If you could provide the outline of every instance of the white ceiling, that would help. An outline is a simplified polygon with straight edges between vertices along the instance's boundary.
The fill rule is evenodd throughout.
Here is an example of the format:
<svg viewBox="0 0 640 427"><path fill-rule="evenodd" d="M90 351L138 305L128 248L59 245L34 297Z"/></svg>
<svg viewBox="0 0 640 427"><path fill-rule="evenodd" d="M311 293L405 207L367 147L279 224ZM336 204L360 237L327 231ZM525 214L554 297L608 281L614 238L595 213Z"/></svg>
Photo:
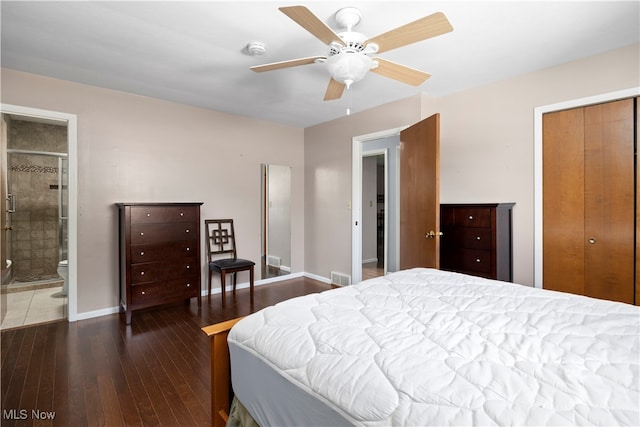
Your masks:
<svg viewBox="0 0 640 427"><path fill-rule="evenodd" d="M437 97L617 48L640 42L640 1L634 1L356 1L337 2L321 1L292 2L256 1L163 1L115 2L13 1L1 0L1 63L4 67L301 127L305 127L344 116L347 107L356 112L422 92ZM380 54L383 58L428 72L433 76L420 86L414 87L371 73L351 87L340 100L322 101L329 78L324 64L314 64L263 73L251 72L249 66L297 58L327 54L326 46L281 12L278 7L303 3L338 33L333 16L340 7L354 6L362 10L362 22L354 30L371 37L438 11L446 15L454 27L454 32ZM257 40L267 44L267 54L250 57L246 52L247 43Z"/></svg>

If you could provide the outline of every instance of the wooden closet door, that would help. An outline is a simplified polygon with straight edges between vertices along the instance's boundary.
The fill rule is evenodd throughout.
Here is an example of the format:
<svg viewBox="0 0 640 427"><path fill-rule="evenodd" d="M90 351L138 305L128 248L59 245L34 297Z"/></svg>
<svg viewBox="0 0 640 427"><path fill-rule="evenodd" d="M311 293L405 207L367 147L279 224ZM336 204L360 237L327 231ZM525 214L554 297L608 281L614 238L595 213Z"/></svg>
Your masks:
<svg viewBox="0 0 640 427"><path fill-rule="evenodd" d="M635 238L634 131L634 116L633 98L585 107L585 194L585 295L634 304Z"/></svg>
<svg viewBox="0 0 640 427"><path fill-rule="evenodd" d="M544 114L543 119L543 288L579 294L584 294L584 119L583 108Z"/></svg>
<svg viewBox="0 0 640 427"><path fill-rule="evenodd" d="M634 177L634 99L619 101L545 114L543 118L543 288L630 303L634 303L635 239L635 201L636 185Z"/></svg>
<svg viewBox="0 0 640 427"><path fill-rule="evenodd" d="M639 106L640 98L636 98L636 174L635 190L636 194L636 257L635 262L636 266L635 287L635 304L640 306L640 237L637 230L640 230L640 196L639 192L640 186L640 156L637 152L640 141L640 104Z"/></svg>

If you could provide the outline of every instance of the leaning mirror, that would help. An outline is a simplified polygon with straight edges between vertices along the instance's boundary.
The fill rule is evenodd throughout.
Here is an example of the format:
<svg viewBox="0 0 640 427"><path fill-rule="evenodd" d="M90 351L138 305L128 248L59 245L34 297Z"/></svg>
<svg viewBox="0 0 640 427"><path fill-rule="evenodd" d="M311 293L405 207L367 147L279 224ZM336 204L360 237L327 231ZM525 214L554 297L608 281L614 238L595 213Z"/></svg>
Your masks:
<svg viewBox="0 0 640 427"><path fill-rule="evenodd" d="M291 228L290 223L291 207L291 168L288 166L261 164L262 208L261 222L262 234L262 279L289 274L291 270Z"/></svg>

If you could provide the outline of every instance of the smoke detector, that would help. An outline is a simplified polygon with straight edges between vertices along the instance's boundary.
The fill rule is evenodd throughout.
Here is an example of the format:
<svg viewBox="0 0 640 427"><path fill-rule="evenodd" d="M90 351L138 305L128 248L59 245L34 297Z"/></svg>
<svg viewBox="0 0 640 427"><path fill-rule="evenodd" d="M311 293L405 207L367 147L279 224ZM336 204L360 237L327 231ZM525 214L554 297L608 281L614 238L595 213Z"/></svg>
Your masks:
<svg viewBox="0 0 640 427"><path fill-rule="evenodd" d="M266 47L264 43L257 41L252 41L247 44L246 48L249 55L253 56L257 56L262 55L266 53Z"/></svg>

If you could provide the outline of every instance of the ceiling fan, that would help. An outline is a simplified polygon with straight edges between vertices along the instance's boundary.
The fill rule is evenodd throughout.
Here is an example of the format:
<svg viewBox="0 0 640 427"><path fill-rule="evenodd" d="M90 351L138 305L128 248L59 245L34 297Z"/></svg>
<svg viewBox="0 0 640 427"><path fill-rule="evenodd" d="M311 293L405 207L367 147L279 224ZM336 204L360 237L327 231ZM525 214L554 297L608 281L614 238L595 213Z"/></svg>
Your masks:
<svg viewBox="0 0 640 427"><path fill-rule="evenodd" d="M322 62L326 63L331 77L323 100L331 100L340 98L344 90L363 78L368 71L416 86L420 85L430 77L428 73L377 57L373 58L370 55L387 51L450 32L454 29L443 13L439 12L435 13L371 38L351 30L361 21L361 13L357 8L351 7L342 8L335 13L335 20L339 26L346 29L346 32L336 33L306 7L300 6L279 7L282 12L320 40L329 46L329 53L326 55L307 57L249 67L256 72L262 72Z"/></svg>

